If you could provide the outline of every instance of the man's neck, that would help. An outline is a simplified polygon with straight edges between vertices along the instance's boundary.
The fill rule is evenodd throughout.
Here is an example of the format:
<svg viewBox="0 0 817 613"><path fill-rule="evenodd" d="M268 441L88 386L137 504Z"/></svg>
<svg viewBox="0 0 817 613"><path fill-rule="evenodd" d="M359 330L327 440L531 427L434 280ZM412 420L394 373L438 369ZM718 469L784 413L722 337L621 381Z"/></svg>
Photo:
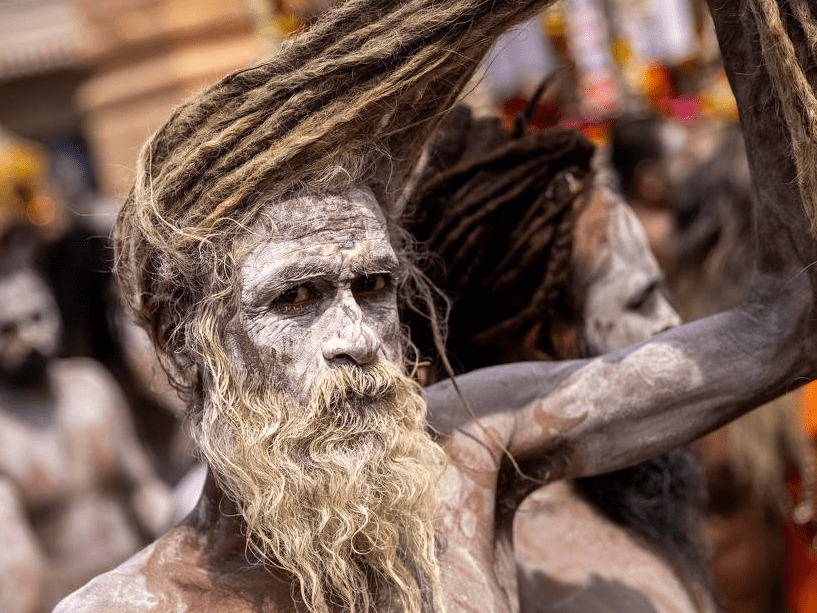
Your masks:
<svg viewBox="0 0 817 613"><path fill-rule="evenodd" d="M212 560L218 560L219 565L233 565L244 570L255 569L262 572L268 572L253 555L247 545L245 535L246 527L238 506L223 491L208 467L206 480L200 497L195 508L181 524L193 528L207 538L207 556Z"/></svg>

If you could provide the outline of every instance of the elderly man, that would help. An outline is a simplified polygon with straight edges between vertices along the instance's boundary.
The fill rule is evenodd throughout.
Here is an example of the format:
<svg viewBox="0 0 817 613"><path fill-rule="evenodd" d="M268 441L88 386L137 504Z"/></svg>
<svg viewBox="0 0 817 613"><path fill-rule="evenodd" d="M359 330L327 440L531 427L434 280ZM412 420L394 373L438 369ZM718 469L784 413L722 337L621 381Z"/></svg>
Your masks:
<svg viewBox="0 0 817 613"><path fill-rule="evenodd" d="M512 364L465 375L457 383L477 419L467 418L453 382L441 383L422 394L401 368L406 345L396 314L398 294L432 297L412 268L394 204L433 122L451 105L491 42L503 29L531 15L546 2L450 0L353 0L328 15L269 62L230 76L178 110L142 151L135 186L116 224L117 272L126 296L150 334L166 369L188 401L191 427L211 474L197 508L185 521L123 565L89 583L56 609L65 611L405 611L510 611L514 605L509 527L520 499L544 480L593 474L631 464L706 432L811 375L815 366L813 271L804 269L817 253L807 232L781 117L763 110L774 95L761 58L752 14L743 1L714 4L719 31L729 33L724 47L757 169L765 172L758 184L759 270L751 299L741 308L658 336L634 348L586 362ZM434 440L425 433L425 405L439 434Z"/></svg>

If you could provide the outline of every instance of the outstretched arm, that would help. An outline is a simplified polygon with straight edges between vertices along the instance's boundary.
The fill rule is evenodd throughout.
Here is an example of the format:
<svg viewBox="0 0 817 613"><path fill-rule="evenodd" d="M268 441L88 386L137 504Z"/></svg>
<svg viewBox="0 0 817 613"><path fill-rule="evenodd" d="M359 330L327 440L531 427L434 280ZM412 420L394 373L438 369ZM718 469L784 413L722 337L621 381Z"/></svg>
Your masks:
<svg viewBox="0 0 817 613"><path fill-rule="evenodd" d="M810 285L795 281L779 299L753 309L748 306L673 329L637 346L592 360L562 363L530 362L476 371L457 379L461 389L484 426L492 429L518 460L536 462L542 455L559 461L547 478L583 476L617 469L661 453L697 437L807 380L812 368L803 360L802 333L807 323L801 313L810 313ZM427 389L432 424L445 432L461 428L478 437L483 429L469 423L451 384L446 382Z"/></svg>
<svg viewBox="0 0 817 613"><path fill-rule="evenodd" d="M728 73L738 102L757 194L756 219L757 265L749 300L740 308L677 328L631 348L590 361L518 364L477 371L457 380L481 422L523 463L558 458L550 467L549 478L595 474L635 463L704 434L752 408L811 379L815 371L814 269L817 254L802 208L789 151L790 142L766 68L748 0L730 1L712 0L712 9ZM484 429L470 423L450 382L427 389L431 424L444 432L460 428L479 438L487 436Z"/></svg>

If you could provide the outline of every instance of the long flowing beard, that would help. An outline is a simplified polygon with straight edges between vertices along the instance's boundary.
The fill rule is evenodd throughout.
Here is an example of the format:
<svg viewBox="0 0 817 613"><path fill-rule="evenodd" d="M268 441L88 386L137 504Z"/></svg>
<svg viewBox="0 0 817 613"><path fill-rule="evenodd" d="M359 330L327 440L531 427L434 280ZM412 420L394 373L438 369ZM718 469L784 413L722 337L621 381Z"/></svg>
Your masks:
<svg viewBox="0 0 817 613"><path fill-rule="evenodd" d="M310 612L327 613L334 606L352 613L377 609L419 613L426 603L441 607L433 521L437 506L436 489L446 461L442 451L425 432L425 404L418 385L385 361L362 367L346 365L329 369L319 382L307 407L275 392L248 395L235 392L215 403L212 396L205 404L202 419L195 432L199 448L227 494L237 503L246 524L247 545L263 563L284 569L298 581L301 597Z"/></svg>

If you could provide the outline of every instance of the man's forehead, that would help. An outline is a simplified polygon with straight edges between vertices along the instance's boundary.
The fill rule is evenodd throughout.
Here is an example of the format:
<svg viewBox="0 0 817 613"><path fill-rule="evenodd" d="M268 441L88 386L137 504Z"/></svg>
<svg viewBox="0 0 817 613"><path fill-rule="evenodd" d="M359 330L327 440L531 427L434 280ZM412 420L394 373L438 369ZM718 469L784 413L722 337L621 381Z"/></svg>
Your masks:
<svg viewBox="0 0 817 613"><path fill-rule="evenodd" d="M342 266L360 271L378 272L395 269L398 265L396 256L390 243L385 218L374 196L368 190L356 189L341 195L323 196L301 196L284 201L271 203L256 231L249 249L241 260L241 272L246 292L253 286L274 277L320 276L338 274Z"/></svg>
<svg viewBox="0 0 817 613"><path fill-rule="evenodd" d="M379 227L385 229L386 225L382 210L371 191L363 187L354 187L342 193L336 194L304 194L283 200L271 202L267 205L261 215L258 229L268 238L296 239L322 232L342 232L354 229L373 229Z"/></svg>
<svg viewBox="0 0 817 613"><path fill-rule="evenodd" d="M616 253L630 266L654 274L659 274L659 267L651 251L645 231L634 211L624 203L620 203L613 211L610 221L610 226L608 234L611 251Z"/></svg>

